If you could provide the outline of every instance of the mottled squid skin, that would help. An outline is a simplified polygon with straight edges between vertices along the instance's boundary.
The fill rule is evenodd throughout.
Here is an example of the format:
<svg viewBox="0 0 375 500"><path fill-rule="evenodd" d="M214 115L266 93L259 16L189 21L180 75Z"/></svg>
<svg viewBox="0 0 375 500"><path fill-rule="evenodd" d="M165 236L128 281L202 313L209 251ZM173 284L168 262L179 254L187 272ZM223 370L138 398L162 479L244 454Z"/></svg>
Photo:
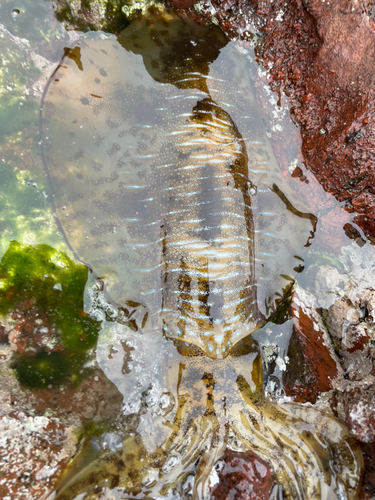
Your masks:
<svg viewBox="0 0 375 500"><path fill-rule="evenodd" d="M125 427L121 450L95 452L89 445L62 477L56 489L58 500L80 498L100 500L108 494L118 498L208 498L209 472L226 447L250 449L270 462L287 500L354 500L358 493L362 464L361 452L342 423L313 409L291 405L278 405L264 398L260 353L249 335L273 317L289 290L314 231L315 216L304 213L283 179L264 132L261 116L254 100L247 62L215 27L201 28L168 13L150 13L132 24L117 39L83 41L67 51L44 94L41 121L44 160L51 185L58 223L74 253L105 281L109 297L118 304L146 311L135 325L137 330L115 324L104 328L97 350L97 361L124 396L124 413L136 423L131 432ZM124 370L120 343L127 341L133 350L132 367ZM191 479L194 486L189 494L183 489ZM115 346L114 353L108 358L108 345Z"/></svg>
<svg viewBox="0 0 375 500"><path fill-rule="evenodd" d="M163 315L164 331L166 335L177 339L182 338L198 345L198 338L203 351L217 358L224 357L234 343L256 329L263 318L257 307L255 268L254 229L250 191L256 191L249 178L247 151L243 140L229 114L222 109L211 99L207 98L197 103L186 125L173 131L181 140L172 143L172 151L167 151L169 166L165 168L170 185L170 199L166 202L165 231L166 236L163 246L164 272Z"/></svg>

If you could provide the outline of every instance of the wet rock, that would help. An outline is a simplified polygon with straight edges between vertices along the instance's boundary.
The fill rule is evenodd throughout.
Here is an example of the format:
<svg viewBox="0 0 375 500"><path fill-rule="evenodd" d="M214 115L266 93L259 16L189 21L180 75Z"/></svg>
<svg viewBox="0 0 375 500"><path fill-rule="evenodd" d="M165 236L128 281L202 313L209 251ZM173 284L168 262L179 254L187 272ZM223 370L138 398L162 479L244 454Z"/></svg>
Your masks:
<svg viewBox="0 0 375 500"><path fill-rule="evenodd" d="M32 416L16 411L0 418L0 465L1 469L0 498L7 499L23 498L28 499L38 499L50 489L49 481L66 465L76 448L77 440L71 430L54 419L41 416Z"/></svg>
<svg viewBox="0 0 375 500"><path fill-rule="evenodd" d="M374 325L375 301L375 291L372 289L356 290L336 301L328 310L327 325L340 359L341 364L344 370L344 379L335 383L338 416L344 421L354 436L362 443L375 443L375 372Z"/></svg>
<svg viewBox="0 0 375 500"><path fill-rule="evenodd" d="M299 347L295 347L292 343L291 347L295 354L300 346L304 362L304 369L301 374L305 383L315 382L315 387L319 392L330 391L334 386L334 379L342 377L343 372L340 365L321 317L317 310L317 305L313 296L301 288L296 285L292 295L291 308L293 320L294 334L294 343ZM309 399L313 397L309 389L307 392ZM290 357L292 357L292 351Z"/></svg>
<svg viewBox="0 0 375 500"><path fill-rule="evenodd" d="M328 311L327 324L329 332L338 349L343 336L344 324L347 330L348 323L359 321L362 315L360 311L356 308L348 297L342 297L334 302L330 307Z"/></svg>
<svg viewBox="0 0 375 500"><path fill-rule="evenodd" d="M340 356L341 364L349 380L362 380L369 376L374 370L375 340L375 291L371 289L367 289L358 293L351 299L347 296L345 296L335 302L328 310L327 325L331 336L335 344L336 349Z"/></svg>
<svg viewBox="0 0 375 500"><path fill-rule="evenodd" d="M315 276L312 276L310 281L314 283L314 294L317 299L318 306L327 309L339 298L353 302L357 301L359 294L363 293L366 289L373 289L375 282L375 250L373 246L369 244L359 247L354 241L353 244L342 247L340 255L336 258L336 262L332 261L332 265L319 266L315 272Z"/></svg>
<svg viewBox="0 0 375 500"><path fill-rule="evenodd" d="M346 210L360 214L354 220L371 237L374 233L374 139L374 101L373 92L374 74L371 62L374 43L374 28L359 2L340 0L329 2L310 0L304 6L297 2L290 2L286 10L281 2L262 1L257 4L266 4L269 9L265 29L268 34L259 53L260 62L266 67L272 64L270 72L272 87L284 92L289 97L293 119L302 127L302 149L306 165L314 173L325 190L335 195L340 201L347 200Z"/></svg>
<svg viewBox="0 0 375 500"><path fill-rule="evenodd" d="M330 388L325 381L321 382L314 375L309 367L308 360L305 359L302 346L299 337L294 331L290 340L287 354L289 359L288 368L284 373L282 378L285 394L293 399L297 403L310 403L315 404L319 396Z"/></svg>
<svg viewBox="0 0 375 500"><path fill-rule="evenodd" d="M375 495L375 443L370 443L368 444L363 444L362 447L365 465L364 471L363 486L364 492L367 496L364 495L363 500L373 499Z"/></svg>
<svg viewBox="0 0 375 500"><path fill-rule="evenodd" d="M339 272L336 268L329 266L320 266L315 275L315 296L318 297L319 306L325 308L330 307L337 299L344 287L347 277L339 273Z"/></svg>
<svg viewBox="0 0 375 500"><path fill-rule="evenodd" d="M373 384L371 387L363 388L358 387L350 392L343 392L338 395L338 400L337 409L339 417L343 420L352 433L360 442L367 443L375 443L375 387Z"/></svg>
<svg viewBox="0 0 375 500"><path fill-rule="evenodd" d="M361 3L351 0L335 0L328 5L316 0L309 0L308 8L316 20L319 36L325 41L318 54L317 63L335 72L342 81L350 82L354 80L361 81L368 89L373 86L375 75L371 66L375 54L373 26L369 18L365 13ZM352 142L360 137L352 137Z"/></svg>
<svg viewBox="0 0 375 500"><path fill-rule="evenodd" d="M100 30L112 33L119 33L129 24L128 17L139 12L144 12L154 5L162 5L156 0L143 1L137 0L128 2L124 0L52 0L57 19L69 30L80 30L84 31L93 30Z"/></svg>
<svg viewBox="0 0 375 500"><path fill-rule="evenodd" d="M248 451L244 453L234 451L227 449L222 457L216 463L210 478L210 498L213 500L227 500L231 499L242 500L268 500L272 492L280 490L278 498L283 499L282 491L280 487L276 485L273 473L269 465L252 452Z"/></svg>
<svg viewBox="0 0 375 500"><path fill-rule="evenodd" d="M101 370L97 370L77 388L63 386L43 389L31 389L23 388L15 377L11 368L13 346L2 344L0 348L0 467L1 471L0 498L32 500L40 499L44 493L49 492L72 456L76 453L82 439L93 427L97 434L109 428L121 410L122 396Z"/></svg>
<svg viewBox="0 0 375 500"><path fill-rule="evenodd" d="M360 494L359 492L358 500L374 500L375 496L368 491L364 489L361 489Z"/></svg>

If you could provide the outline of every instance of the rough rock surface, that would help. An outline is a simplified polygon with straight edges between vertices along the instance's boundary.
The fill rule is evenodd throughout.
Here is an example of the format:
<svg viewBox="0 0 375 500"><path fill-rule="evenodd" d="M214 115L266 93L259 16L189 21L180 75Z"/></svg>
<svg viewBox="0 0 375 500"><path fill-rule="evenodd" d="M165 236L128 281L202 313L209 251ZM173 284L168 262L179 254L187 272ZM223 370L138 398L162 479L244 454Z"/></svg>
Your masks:
<svg viewBox="0 0 375 500"><path fill-rule="evenodd" d="M282 488L276 485L272 470L270 469L269 465L250 451L244 453L233 451L228 449L215 465L210 478L212 483L210 494L211 500L227 500L231 499L244 500L268 500L272 492L276 495L275 489L279 489L277 498L283 499Z"/></svg>
<svg viewBox="0 0 375 500"><path fill-rule="evenodd" d="M85 380L79 388L64 387L29 390L21 387L11 370L12 347L3 343L0 347L0 467L1 471L0 498L10 500L17 499L36 500L49 491L70 459L75 453L80 443L78 438L85 435L84 426L93 420L94 426L110 425L113 420L113 416L119 413L122 402L122 397L100 369L93 373L92 377Z"/></svg>
<svg viewBox="0 0 375 500"><path fill-rule="evenodd" d="M350 296L346 295L337 300L328 310L327 323L328 329L340 359L341 364L345 372L345 382L337 385L337 408L338 414L345 422L357 439L363 443L375 443L375 330L374 326L375 308L375 291L371 289L367 289L354 293Z"/></svg>
<svg viewBox="0 0 375 500"><path fill-rule="evenodd" d="M322 393L333 389L335 379L343 377L343 371L335 354L327 332L320 315L317 310L317 305L313 296L296 285L292 294L291 309L293 319L294 335L289 346L288 355L290 362L289 368L283 379L285 391L288 396L294 396L296 402L310 402L315 403L318 396Z"/></svg>
<svg viewBox="0 0 375 500"><path fill-rule="evenodd" d="M375 455L375 342L374 338L375 292L372 288L350 287L343 290L326 312L318 307L312 296L296 285L292 297L291 307L294 329L294 333L291 339L288 352L289 362L288 370L282 378L286 395L292 397L294 401L302 403L311 403L325 412L331 412L346 424L351 433L361 444L363 448L365 464L363 487L359 500L373 500L375 492L375 479L373 463ZM360 276L363 270L357 265L353 274L348 274L345 279L350 283ZM374 282L374 274L367 277Z"/></svg>
<svg viewBox="0 0 375 500"><path fill-rule="evenodd" d="M279 92L283 91L289 96L293 120L301 127L303 159L307 168L313 172L326 191L332 193L339 201L345 201L347 210L358 213L354 220L371 238L375 235L374 202L374 125L373 66L371 62L375 34L373 23L368 17L361 3L348 0L336 0L329 2L310 0L304 6L298 1L289 2L286 9L284 2L259 2L258 6L267 13L265 30L268 34L263 43L259 56L259 62L270 69L272 80L271 85Z"/></svg>
<svg viewBox="0 0 375 500"><path fill-rule="evenodd" d="M364 477L363 482L365 486L364 491L368 494L362 498L365 500L372 500L375 496L375 443L370 444L363 444L362 446L364 458L365 467L364 472Z"/></svg>
<svg viewBox="0 0 375 500"><path fill-rule="evenodd" d="M375 325L374 321L375 313L375 294L374 290L368 289L361 292L353 302L348 296L338 300L329 308L327 322L330 334L336 344L336 348L341 358L341 363L349 380L361 380L372 373L373 369L373 361L375 354Z"/></svg>

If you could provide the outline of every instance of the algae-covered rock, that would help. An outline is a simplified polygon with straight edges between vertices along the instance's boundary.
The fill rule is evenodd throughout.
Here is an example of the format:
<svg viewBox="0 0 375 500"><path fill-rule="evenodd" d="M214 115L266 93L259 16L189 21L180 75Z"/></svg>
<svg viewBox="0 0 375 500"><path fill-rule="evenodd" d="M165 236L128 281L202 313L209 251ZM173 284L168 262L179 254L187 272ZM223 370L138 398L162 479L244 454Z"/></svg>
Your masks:
<svg viewBox="0 0 375 500"><path fill-rule="evenodd" d="M14 366L20 382L29 386L54 386L66 383L78 383L84 374L82 368L87 359L86 353L95 346L101 323L90 317L83 309L83 296L89 270L83 265L75 263L63 253L57 251L46 245L28 246L12 241L0 264L0 315L4 318L11 317L16 323L13 334L13 340L18 352Z"/></svg>
<svg viewBox="0 0 375 500"><path fill-rule="evenodd" d="M162 3L157 0L52 0L55 10L57 19L65 25L67 29L79 29L83 31L92 30L102 30L111 33L117 33L124 29L129 23L129 17L139 12L145 13L151 6L161 7Z"/></svg>

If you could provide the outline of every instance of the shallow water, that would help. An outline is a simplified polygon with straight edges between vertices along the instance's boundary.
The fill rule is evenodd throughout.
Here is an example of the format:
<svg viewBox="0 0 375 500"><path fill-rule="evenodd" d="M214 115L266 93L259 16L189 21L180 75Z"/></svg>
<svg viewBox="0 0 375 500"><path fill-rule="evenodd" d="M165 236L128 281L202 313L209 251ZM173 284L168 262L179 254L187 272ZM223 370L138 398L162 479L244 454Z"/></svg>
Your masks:
<svg viewBox="0 0 375 500"><path fill-rule="evenodd" d="M58 219L68 243L79 258L105 279L108 293L117 303L140 302L146 309L147 319L141 327L143 331L162 329L166 336L192 343L214 358L222 358L241 339L266 323L276 312L300 267L316 228L316 217L305 210L284 181L268 140L254 96L248 60L224 39L218 27L201 28L166 15L162 18L151 16L127 28L118 38L80 43L67 56L53 75L44 97L41 117L44 161L50 178Z"/></svg>
<svg viewBox="0 0 375 500"><path fill-rule="evenodd" d="M114 431L92 441L58 485L58 498L203 498L208 496L212 467L226 448L243 451L249 448L270 463L287 498L355 498L360 474L361 454L344 427L334 419L308 407L269 401L263 394L262 360L254 338L262 345L276 345L286 351L291 329L287 311L269 323L287 299L293 278L309 289L311 270L322 263L338 261L337 254L318 237L324 233L324 209L304 198L303 184L282 172L273 152L271 139L279 122L267 123L255 95L252 77L257 72L251 47L228 42L216 28L204 29L185 24L169 15L141 19L117 38L92 33L70 47L51 78L43 99L40 143L50 183L42 191L32 178L25 186L39 193L47 214L51 198L58 225L72 251L100 277L106 291L92 279L85 293L85 311L102 324L96 351L97 363L124 397L122 415L114 415ZM41 239L63 247L51 216L48 226L54 229ZM29 201L18 208L18 219L26 217L32 205ZM311 176L309 189L324 198ZM351 243L342 231L337 237L343 245ZM291 163L298 152L288 151ZM38 161L30 170L40 173Z"/></svg>

